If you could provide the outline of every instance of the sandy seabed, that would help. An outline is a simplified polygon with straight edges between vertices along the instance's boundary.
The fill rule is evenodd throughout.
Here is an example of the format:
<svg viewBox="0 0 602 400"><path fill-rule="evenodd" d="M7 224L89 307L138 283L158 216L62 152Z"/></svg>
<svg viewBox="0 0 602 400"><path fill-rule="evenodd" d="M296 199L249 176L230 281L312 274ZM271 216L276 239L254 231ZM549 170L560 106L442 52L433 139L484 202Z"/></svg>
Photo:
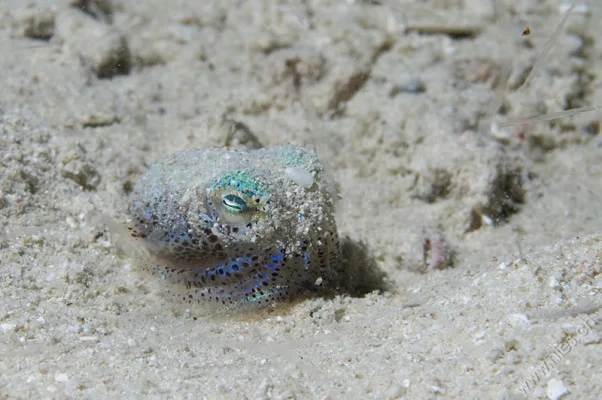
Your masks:
<svg viewBox="0 0 602 400"><path fill-rule="evenodd" d="M561 20L567 1L366 1L318 0L134 1L3 0L0 9L0 398L250 398L388 399L451 398L598 398L602 392L602 143L599 111L535 124L500 127L505 122L602 103L602 9L594 2L575 6L547 57L538 64L538 57ZM338 230L351 243L354 289L329 298L314 296L263 311L197 317L164 297L153 279L137 270L136 261L118 250L127 245L106 229L105 221L128 222L128 195L137 178L152 163L179 149L212 146L270 146L283 143L315 146L341 185ZM500 100L500 108L491 122L491 105Z"/></svg>

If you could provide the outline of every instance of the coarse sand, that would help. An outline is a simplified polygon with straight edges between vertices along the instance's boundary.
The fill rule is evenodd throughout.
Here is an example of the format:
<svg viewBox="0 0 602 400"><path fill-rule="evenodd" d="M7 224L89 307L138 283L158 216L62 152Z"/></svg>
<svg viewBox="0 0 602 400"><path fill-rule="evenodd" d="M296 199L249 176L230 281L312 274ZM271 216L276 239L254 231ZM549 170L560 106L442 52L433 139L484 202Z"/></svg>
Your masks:
<svg viewBox="0 0 602 400"><path fill-rule="evenodd" d="M600 398L602 391L602 145L599 111L530 124L507 126L503 123L602 103L602 9L595 0L574 4L559 0L237 0L141 0L1 0L0 15L0 399L122 398L263 399L429 399ZM244 313L206 314L166 299L157 280L140 270L128 249L130 242L107 227L128 224L128 201L133 185L150 164L179 149L213 146L267 147L284 143L313 146L341 186L337 220L349 262L349 282L334 296L311 296L271 308Z"/></svg>

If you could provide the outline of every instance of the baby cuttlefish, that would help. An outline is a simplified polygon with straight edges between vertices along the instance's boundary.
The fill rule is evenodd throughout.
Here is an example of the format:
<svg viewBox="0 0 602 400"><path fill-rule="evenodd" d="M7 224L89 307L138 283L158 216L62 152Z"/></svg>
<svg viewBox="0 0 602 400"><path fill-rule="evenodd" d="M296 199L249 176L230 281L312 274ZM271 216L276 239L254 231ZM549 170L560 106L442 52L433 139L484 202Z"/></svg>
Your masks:
<svg viewBox="0 0 602 400"><path fill-rule="evenodd" d="M168 284L168 292L179 300L188 303L206 303L228 308L249 305L263 306L315 286L330 287L336 284L343 265L334 212L336 187L313 151L290 144L267 149L249 150L233 150L213 148L177 152L151 166L135 185L131 206L134 225L130 228L132 236L141 239L153 257L151 262L145 262L144 267L163 278Z"/></svg>

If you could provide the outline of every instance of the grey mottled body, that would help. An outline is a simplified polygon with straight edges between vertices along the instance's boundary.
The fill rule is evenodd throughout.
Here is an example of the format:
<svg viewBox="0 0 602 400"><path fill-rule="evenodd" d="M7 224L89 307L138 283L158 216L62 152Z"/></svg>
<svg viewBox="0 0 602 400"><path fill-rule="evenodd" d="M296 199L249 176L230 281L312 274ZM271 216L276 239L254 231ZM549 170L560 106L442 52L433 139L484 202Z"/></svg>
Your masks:
<svg viewBox="0 0 602 400"><path fill-rule="evenodd" d="M253 304L264 305L321 282L325 285L335 285L342 266L340 248L334 214L336 187L313 152L296 146L286 145L267 149L251 150L203 149L178 152L151 166L135 186L130 210L134 219L133 236L142 238L157 261L146 266L168 280L171 295L187 302L207 302L221 306Z"/></svg>

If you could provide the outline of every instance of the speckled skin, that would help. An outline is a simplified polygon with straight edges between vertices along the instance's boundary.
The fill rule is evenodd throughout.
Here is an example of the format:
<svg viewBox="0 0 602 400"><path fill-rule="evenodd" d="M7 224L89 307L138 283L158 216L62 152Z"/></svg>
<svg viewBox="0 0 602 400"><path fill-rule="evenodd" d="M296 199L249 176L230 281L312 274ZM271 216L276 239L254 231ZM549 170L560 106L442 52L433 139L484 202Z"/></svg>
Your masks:
<svg viewBox="0 0 602 400"><path fill-rule="evenodd" d="M336 187L313 152L296 146L287 145L267 149L251 150L203 149L178 152L151 166L135 186L131 206L134 225L131 229L134 237L141 237L156 261L145 266L167 280L169 294L188 303L207 303L225 307L240 305L265 305L320 283L324 286L335 285L342 265L340 248L334 215L334 199ZM294 182L286 172L287 167L303 168L314 176L312 187L305 188Z"/></svg>

